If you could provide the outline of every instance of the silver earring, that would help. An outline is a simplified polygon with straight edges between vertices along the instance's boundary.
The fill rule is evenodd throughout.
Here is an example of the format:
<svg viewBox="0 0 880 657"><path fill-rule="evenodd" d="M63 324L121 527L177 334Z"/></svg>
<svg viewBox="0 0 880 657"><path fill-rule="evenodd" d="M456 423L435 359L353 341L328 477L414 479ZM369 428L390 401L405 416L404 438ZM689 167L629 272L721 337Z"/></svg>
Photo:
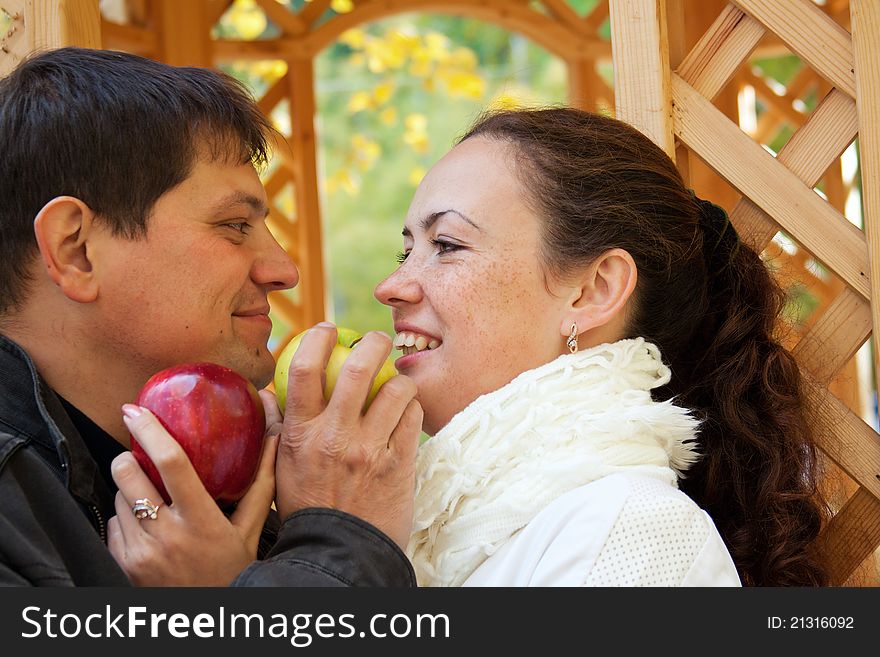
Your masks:
<svg viewBox="0 0 880 657"><path fill-rule="evenodd" d="M578 339L577 326L574 322L571 327L571 331L566 341L566 344L571 354L577 353L578 349Z"/></svg>

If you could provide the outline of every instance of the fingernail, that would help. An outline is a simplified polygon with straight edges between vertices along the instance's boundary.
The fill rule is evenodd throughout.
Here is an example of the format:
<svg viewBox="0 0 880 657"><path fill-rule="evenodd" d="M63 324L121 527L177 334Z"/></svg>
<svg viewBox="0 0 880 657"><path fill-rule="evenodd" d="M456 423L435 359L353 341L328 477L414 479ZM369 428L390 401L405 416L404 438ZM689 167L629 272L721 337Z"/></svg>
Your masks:
<svg viewBox="0 0 880 657"><path fill-rule="evenodd" d="M335 326L333 323L325 321L321 321L323 322L319 322L316 326L330 328L335 328Z"/></svg>
<svg viewBox="0 0 880 657"><path fill-rule="evenodd" d="M135 418L142 415L143 411L140 407L132 404L125 404L122 406L122 410L125 416L129 418Z"/></svg>

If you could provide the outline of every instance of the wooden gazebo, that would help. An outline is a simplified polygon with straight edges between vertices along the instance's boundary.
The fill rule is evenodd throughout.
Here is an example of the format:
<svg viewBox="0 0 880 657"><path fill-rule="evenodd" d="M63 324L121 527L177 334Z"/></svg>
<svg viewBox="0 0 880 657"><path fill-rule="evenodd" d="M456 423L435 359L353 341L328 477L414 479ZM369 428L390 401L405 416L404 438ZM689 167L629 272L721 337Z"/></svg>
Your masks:
<svg viewBox="0 0 880 657"><path fill-rule="evenodd" d="M818 307L793 338L792 348L811 383L811 395L831 427L821 446L837 482L832 489L836 514L823 534L837 585L877 585L880 536L880 437L874 427L872 403L858 395L856 353L869 354L872 326L880 324L880 295L875 296L874 281L880 280L880 45L880 1L871 0L602 0L585 16L563 0L358 0L347 13L334 13L330 0L311 0L297 13L275 0L255 0L279 33L272 40L224 40L212 37L212 29L234 0L117 0L123 19L102 16L98 0L0 0L0 77L24 55L36 49L68 45L125 50L178 65L212 66L238 59L284 59L288 70L258 101L267 114L287 99L291 126L287 145L275 150L283 161L265 181L270 200L292 184L296 210L286 214L274 203L269 220L304 274L296 297L277 295L271 301L275 316L283 319L291 334L324 318L324 285L316 151L313 59L347 29L393 14L416 11L467 15L519 32L562 59L568 67L569 103L592 110L600 100L612 103L617 117L634 124L673 157L693 189L727 208L741 235L782 265L780 274L802 280L819 300ZM793 52L804 64L785 88L761 76L750 64L757 55ZM857 139L859 174L850 179L842 174L841 156ZM744 98L758 98L764 110L756 123L746 128ZM610 89L597 73L597 63L613 60L615 85ZM794 133L775 154L764 147L783 128ZM861 199L860 217L846 216L846 204L855 189ZM781 230L795 247L784 251L774 239ZM821 99L811 113L801 100L809 93ZM600 37L600 28L610 19L611 41ZM864 368L872 376L878 360L869 358Z"/></svg>

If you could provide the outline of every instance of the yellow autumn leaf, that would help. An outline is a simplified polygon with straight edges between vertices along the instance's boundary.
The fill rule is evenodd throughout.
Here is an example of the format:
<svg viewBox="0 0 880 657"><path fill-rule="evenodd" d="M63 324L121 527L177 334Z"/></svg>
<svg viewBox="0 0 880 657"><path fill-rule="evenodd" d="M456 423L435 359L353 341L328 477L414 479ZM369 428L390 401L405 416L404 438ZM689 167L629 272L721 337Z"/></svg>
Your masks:
<svg viewBox="0 0 880 657"><path fill-rule="evenodd" d="M430 146L428 137L426 133L417 131L405 131L403 136L404 142L410 146L416 153L426 153L429 149Z"/></svg>
<svg viewBox="0 0 880 657"><path fill-rule="evenodd" d="M427 119L425 115L420 113L411 113L405 117L405 126L408 131L421 132L425 132L427 125Z"/></svg>
<svg viewBox="0 0 880 657"><path fill-rule="evenodd" d="M371 94L366 91L357 91L350 96L347 108L348 112L353 114L364 110L373 108L373 100Z"/></svg>
<svg viewBox="0 0 880 657"><path fill-rule="evenodd" d="M365 42L364 52L367 59L367 67L373 73L383 73L386 69L386 59L383 46L381 39L370 38Z"/></svg>
<svg viewBox="0 0 880 657"><path fill-rule="evenodd" d="M469 72L464 72L454 69L443 68L437 71L437 78L444 82L451 97L465 97L475 99L481 98L485 90L485 82L480 76Z"/></svg>
<svg viewBox="0 0 880 657"><path fill-rule="evenodd" d="M425 167L417 166L410 170L408 177L408 181L412 186L417 187L425 176L426 172Z"/></svg>
<svg viewBox="0 0 880 657"><path fill-rule="evenodd" d="M488 108L492 110L505 110L516 109L522 106L521 101L515 96L505 93L500 93L488 102Z"/></svg>
<svg viewBox="0 0 880 657"><path fill-rule="evenodd" d="M243 40L253 40L263 33L267 26L267 17L257 5L255 0L236 0L223 17L222 22L230 26Z"/></svg>
<svg viewBox="0 0 880 657"><path fill-rule="evenodd" d="M408 32L403 29L393 29L386 34L386 40L396 49L403 52L406 57L410 57L415 49L420 48L420 40L417 34Z"/></svg>
<svg viewBox="0 0 880 657"><path fill-rule="evenodd" d="M411 54L410 62L409 73L416 77L425 78L432 74L434 67L433 61L427 49L419 47Z"/></svg>
<svg viewBox="0 0 880 657"><path fill-rule="evenodd" d="M287 73L288 65L284 60L261 60L250 65L250 73L266 80L270 85Z"/></svg>
<svg viewBox="0 0 880 657"><path fill-rule="evenodd" d="M445 61L449 55L448 50L449 38L442 34L435 32L430 32L424 36L425 47L430 57L436 61Z"/></svg>
<svg viewBox="0 0 880 657"><path fill-rule="evenodd" d="M338 14L342 14L349 13L354 9L354 4L352 0L331 0L331 9Z"/></svg>
<svg viewBox="0 0 880 657"><path fill-rule="evenodd" d="M379 117L380 121L387 126L391 126L395 124L397 120L397 109L394 107L388 107L380 112Z"/></svg>
<svg viewBox="0 0 880 657"><path fill-rule="evenodd" d="M477 67L478 61L476 55L473 50L465 47L459 47L452 52L448 64L459 67L469 71L474 71Z"/></svg>
<svg viewBox="0 0 880 657"><path fill-rule="evenodd" d="M373 101L376 106L384 105L391 97L396 86L392 80L388 80L381 83L376 86L373 91Z"/></svg>
<svg viewBox="0 0 880 657"><path fill-rule="evenodd" d="M399 69L406 63L409 52L407 45L403 42L390 39L376 39L373 43L374 49L372 50L377 56L381 57L385 66L392 69Z"/></svg>
<svg viewBox="0 0 880 657"><path fill-rule="evenodd" d="M416 153L426 153L429 149L429 140L426 132L427 126L427 119L424 114L417 113L413 113L406 116L404 121L405 127L403 138L405 143L411 146Z"/></svg>
<svg viewBox="0 0 880 657"><path fill-rule="evenodd" d="M354 148L353 157L354 162L361 171L368 171L374 166L381 154L381 148L378 143L360 135L356 135L352 140L352 144Z"/></svg>
<svg viewBox="0 0 880 657"><path fill-rule="evenodd" d="M362 29L352 28L342 33L339 38L339 41L344 44L355 50L358 50L363 48L366 41L366 35Z"/></svg>
<svg viewBox="0 0 880 657"><path fill-rule="evenodd" d="M342 168L325 181L325 188L329 194L341 189L351 196L355 196L358 192L360 188L360 181L359 177L348 169Z"/></svg>

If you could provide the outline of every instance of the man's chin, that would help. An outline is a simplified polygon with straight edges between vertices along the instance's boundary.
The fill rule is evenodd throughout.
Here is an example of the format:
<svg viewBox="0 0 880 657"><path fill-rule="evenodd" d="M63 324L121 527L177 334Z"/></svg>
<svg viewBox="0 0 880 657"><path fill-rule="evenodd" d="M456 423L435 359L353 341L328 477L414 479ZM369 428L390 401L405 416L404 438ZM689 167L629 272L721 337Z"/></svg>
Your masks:
<svg viewBox="0 0 880 657"><path fill-rule="evenodd" d="M227 364L227 366L235 370L247 379L259 390L264 388L273 380L275 365L275 361L271 353L266 346L249 349L245 358L238 357L235 363Z"/></svg>

